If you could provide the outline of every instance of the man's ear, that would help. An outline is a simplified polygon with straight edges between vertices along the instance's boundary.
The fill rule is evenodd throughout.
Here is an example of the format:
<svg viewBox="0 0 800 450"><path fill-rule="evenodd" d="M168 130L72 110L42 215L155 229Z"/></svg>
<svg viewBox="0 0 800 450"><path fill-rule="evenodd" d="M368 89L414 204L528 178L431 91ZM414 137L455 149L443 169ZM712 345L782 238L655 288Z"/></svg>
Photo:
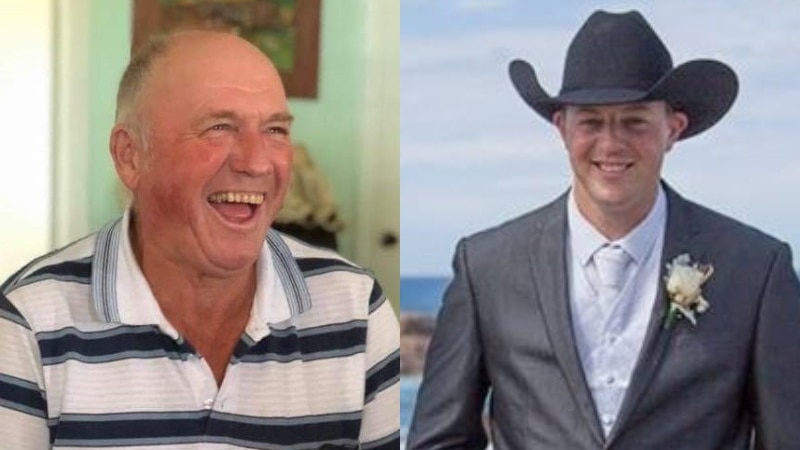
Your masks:
<svg viewBox="0 0 800 450"><path fill-rule="evenodd" d="M669 119L670 137L669 135L670 143L668 149L671 149L673 143L679 139L682 134L688 126L689 121L688 116L684 113L680 111L672 111L670 114Z"/></svg>
<svg viewBox="0 0 800 450"><path fill-rule="evenodd" d="M116 124L112 130L109 143L110 151L118 176L124 185L131 191L135 191L144 165L145 151L144 144L139 136L129 126L122 124Z"/></svg>
<svg viewBox="0 0 800 450"><path fill-rule="evenodd" d="M561 108L554 112L552 118L552 122L557 128L563 142L566 142L566 132L565 123L566 119L565 115L566 115L564 108Z"/></svg>

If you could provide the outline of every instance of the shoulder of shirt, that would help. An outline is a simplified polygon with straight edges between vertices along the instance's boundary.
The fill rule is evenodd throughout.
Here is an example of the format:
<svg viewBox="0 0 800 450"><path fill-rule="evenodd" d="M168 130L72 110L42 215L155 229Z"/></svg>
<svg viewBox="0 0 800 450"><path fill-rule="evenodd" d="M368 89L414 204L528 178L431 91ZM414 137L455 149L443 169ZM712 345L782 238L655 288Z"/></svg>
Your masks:
<svg viewBox="0 0 800 450"><path fill-rule="evenodd" d="M8 295L16 289L20 287L47 280L56 279L66 279L89 284L91 276L91 268L97 234L94 233L44 255L34 259L20 269L3 283L0 290L4 295Z"/></svg>
<svg viewBox="0 0 800 450"><path fill-rule="evenodd" d="M371 271L355 264L332 249L317 247L282 233L281 237L302 274L311 297L312 307L309 313L303 316L312 322L317 315L324 317L332 310L342 311L350 308L357 312L374 311L388 303L379 283Z"/></svg>

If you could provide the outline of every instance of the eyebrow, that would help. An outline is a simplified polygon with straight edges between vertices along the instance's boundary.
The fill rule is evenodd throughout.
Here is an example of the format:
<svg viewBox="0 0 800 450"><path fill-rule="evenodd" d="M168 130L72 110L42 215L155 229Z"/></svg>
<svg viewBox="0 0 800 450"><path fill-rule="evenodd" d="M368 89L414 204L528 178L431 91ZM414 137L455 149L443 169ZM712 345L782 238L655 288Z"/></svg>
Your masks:
<svg viewBox="0 0 800 450"><path fill-rule="evenodd" d="M286 111L281 111L270 115L267 119L268 122L277 121L294 122L294 116Z"/></svg>
<svg viewBox="0 0 800 450"><path fill-rule="evenodd" d="M240 116L233 111L227 110L217 111L210 114L202 119L203 121L210 120L222 119L235 120ZM272 114L265 119L264 122L274 122L278 121L283 122L293 122L294 118L288 111L281 111Z"/></svg>

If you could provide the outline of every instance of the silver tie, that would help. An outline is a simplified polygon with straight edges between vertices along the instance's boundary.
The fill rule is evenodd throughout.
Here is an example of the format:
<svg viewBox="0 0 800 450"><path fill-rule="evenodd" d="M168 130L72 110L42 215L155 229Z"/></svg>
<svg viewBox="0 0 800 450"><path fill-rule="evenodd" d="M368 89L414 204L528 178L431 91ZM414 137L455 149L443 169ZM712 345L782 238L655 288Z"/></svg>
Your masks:
<svg viewBox="0 0 800 450"><path fill-rule="evenodd" d="M597 289L601 301L607 306L613 303L619 295L625 284L627 268L631 261L630 255L621 247L617 245L605 245L596 251L593 257L597 275L598 283Z"/></svg>

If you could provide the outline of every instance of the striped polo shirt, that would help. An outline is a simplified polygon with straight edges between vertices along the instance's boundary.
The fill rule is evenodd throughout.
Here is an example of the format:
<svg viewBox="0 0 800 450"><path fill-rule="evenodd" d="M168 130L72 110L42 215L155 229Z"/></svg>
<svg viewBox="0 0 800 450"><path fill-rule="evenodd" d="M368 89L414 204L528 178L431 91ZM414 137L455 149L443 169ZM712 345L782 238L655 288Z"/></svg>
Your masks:
<svg viewBox="0 0 800 450"><path fill-rule="evenodd" d="M371 274L328 250L315 248L270 229L257 264L257 288L250 316L219 388L207 363L164 317L137 264L128 240L127 214L99 232L32 262L3 284L0 299L0 447L17 450L126 448L131 449L219 450L226 449L386 449L399 447L399 332L395 313Z"/></svg>

